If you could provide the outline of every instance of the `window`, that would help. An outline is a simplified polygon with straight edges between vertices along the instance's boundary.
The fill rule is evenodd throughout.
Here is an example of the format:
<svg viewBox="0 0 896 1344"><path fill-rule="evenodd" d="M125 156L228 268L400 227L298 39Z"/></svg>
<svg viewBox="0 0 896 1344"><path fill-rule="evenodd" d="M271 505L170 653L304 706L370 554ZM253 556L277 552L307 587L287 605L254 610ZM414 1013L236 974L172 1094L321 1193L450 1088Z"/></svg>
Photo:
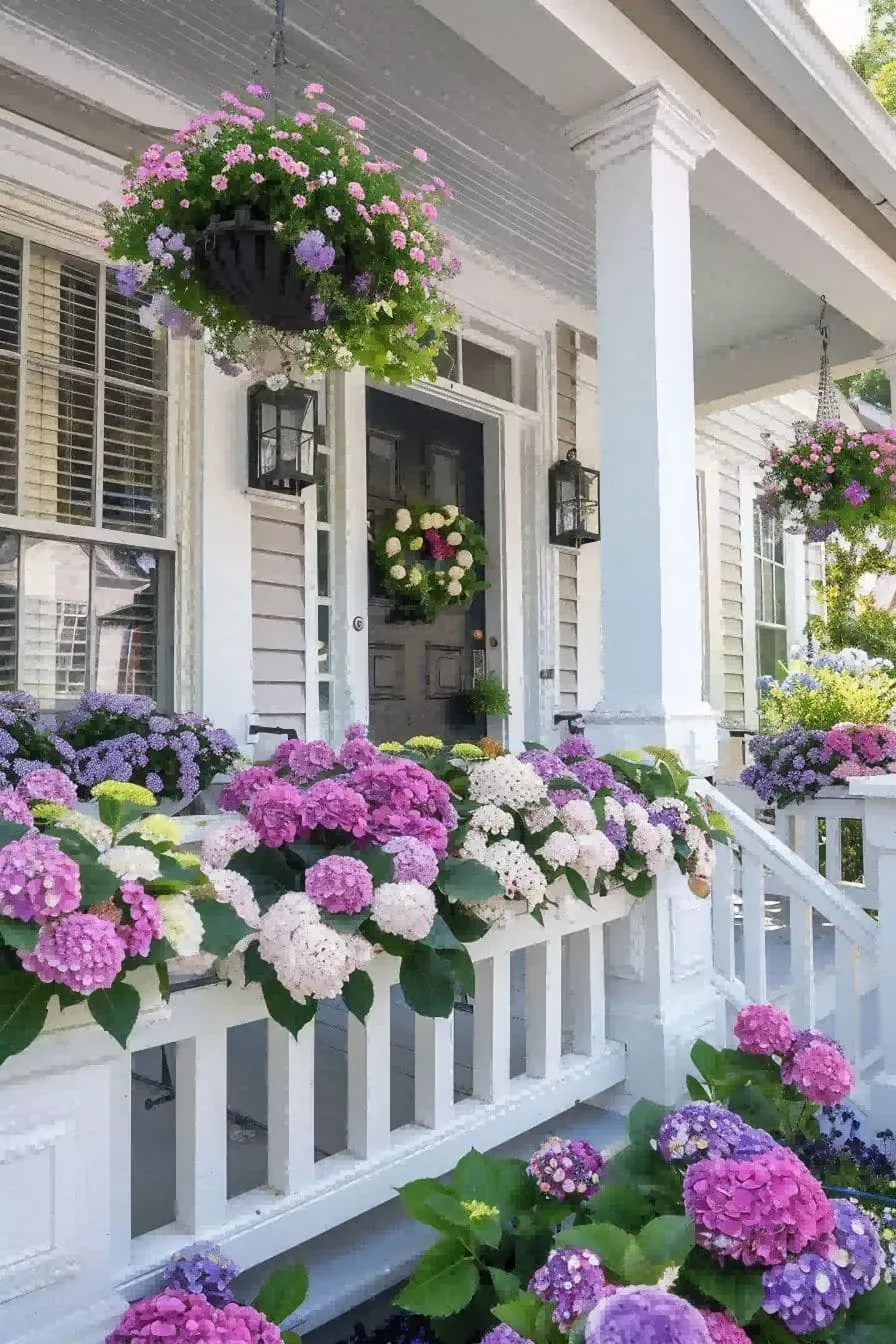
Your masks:
<svg viewBox="0 0 896 1344"><path fill-rule="evenodd" d="M508 402L514 401L513 377L513 362L510 356L475 342L465 337L461 338L448 333L446 347L437 359L436 369L439 376Z"/></svg>
<svg viewBox="0 0 896 1344"><path fill-rule="evenodd" d="M788 646L786 619L786 598L783 524L780 517L764 512L759 506L758 501L754 501L754 556L757 672L759 676L774 675L779 662L787 662Z"/></svg>
<svg viewBox="0 0 896 1344"><path fill-rule="evenodd" d="M86 690L134 692L170 699L170 681L161 657L160 619L171 597L173 575L166 535L167 395L167 348L139 323L140 301L121 298L102 266L0 233L0 689L23 688L36 696L44 710L61 710Z"/></svg>

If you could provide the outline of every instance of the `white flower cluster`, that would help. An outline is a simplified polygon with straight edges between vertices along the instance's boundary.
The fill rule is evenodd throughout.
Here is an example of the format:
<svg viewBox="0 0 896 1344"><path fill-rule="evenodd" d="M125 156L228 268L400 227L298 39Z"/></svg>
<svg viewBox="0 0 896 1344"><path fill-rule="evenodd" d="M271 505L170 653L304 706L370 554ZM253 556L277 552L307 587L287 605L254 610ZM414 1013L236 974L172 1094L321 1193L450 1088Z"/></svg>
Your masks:
<svg viewBox="0 0 896 1344"><path fill-rule="evenodd" d="M558 811L554 804L550 802L546 802L528 810L524 814L524 819L527 829L533 834L537 834L548 828L557 819Z"/></svg>
<svg viewBox="0 0 896 1344"><path fill-rule="evenodd" d="M474 859L480 862L484 862L488 846L488 838L484 832L471 827L468 832L459 850L459 857L469 859Z"/></svg>
<svg viewBox="0 0 896 1344"><path fill-rule="evenodd" d="M622 805L615 799L611 797L607 797L604 802L604 815L606 820L624 826L626 821L625 811Z"/></svg>
<svg viewBox="0 0 896 1344"><path fill-rule="evenodd" d="M662 825L654 825L648 821L635 823L632 838L632 846L645 857L647 871L653 876L658 875L666 864L674 860L673 837L668 828ZM625 807L628 814L629 807ZM638 805L628 805L633 807Z"/></svg>
<svg viewBox="0 0 896 1344"><path fill-rule="evenodd" d="M512 814L502 808L489 804L484 804L475 811L470 818L469 823L470 827L487 835L507 836L513 828L514 820Z"/></svg>
<svg viewBox="0 0 896 1344"><path fill-rule="evenodd" d="M709 835L695 825L689 824L685 829L685 840L691 853L690 866L693 871L694 875L709 879L714 871L716 859L714 847Z"/></svg>
<svg viewBox="0 0 896 1344"><path fill-rule="evenodd" d="M222 869L226 868L235 854L240 851L253 852L259 845L259 835L247 821L240 819L209 832L203 839L201 853L203 866L207 868Z"/></svg>
<svg viewBox="0 0 896 1344"><path fill-rule="evenodd" d="M184 891L157 897L161 915L163 936L179 957L197 957L200 952L204 931L202 921L190 897Z"/></svg>
<svg viewBox="0 0 896 1344"><path fill-rule="evenodd" d="M506 755L473 764L470 770L469 795L472 801L517 809L541 805L545 800L545 786L539 775L529 764L510 755Z"/></svg>
<svg viewBox="0 0 896 1344"><path fill-rule="evenodd" d="M371 913L374 921L384 932L415 941L425 938L432 928L436 913L435 895L429 888L416 881L384 883L375 888Z"/></svg>
<svg viewBox="0 0 896 1344"><path fill-rule="evenodd" d="M676 812L683 824L689 823L690 813L686 804L680 799L672 797L659 797L650 804L653 809L672 810Z"/></svg>
<svg viewBox="0 0 896 1344"><path fill-rule="evenodd" d="M541 847L537 850L537 854L554 868L561 868L573 865L578 857L580 847L579 842L574 835L562 830L551 833Z"/></svg>
<svg viewBox="0 0 896 1344"><path fill-rule="evenodd" d="M614 871L619 859L619 852L606 835L598 829L592 834L585 836L579 844L577 857L571 866L582 876L590 890L594 889L599 873Z"/></svg>
<svg viewBox="0 0 896 1344"><path fill-rule="evenodd" d="M519 841L503 839L489 846L482 861L495 872L503 885L508 897L518 897L525 900L530 911L545 899L548 884L544 874ZM477 904L476 913L481 909Z"/></svg>
<svg viewBox="0 0 896 1344"><path fill-rule="evenodd" d="M115 845L100 856L98 862L112 870L121 881L152 881L159 877L160 870L159 860L152 851L141 846L131 845Z"/></svg>
<svg viewBox="0 0 896 1344"><path fill-rule="evenodd" d="M321 999L338 997L345 982L353 972L368 963L374 953L371 945L359 935L345 935L323 924L318 908L303 892L288 892L261 918L259 953L274 969L280 982L295 999L300 1002L310 997Z"/></svg>
<svg viewBox="0 0 896 1344"><path fill-rule="evenodd" d="M230 905L251 929L258 929L261 922L260 910L250 881L241 874L231 870L205 868L205 873L219 900ZM247 935L235 948L237 952L244 951L251 939L251 935Z"/></svg>
<svg viewBox="0 0 896 1344"><path fill-rule="evenodd" d="M104 851L112 845L114 837L111 829L96 818L71 810L66 810L54 824L58 827L74 831L96 847L100 851Z"/></svg>
<svg viewBox="0 0 896 1344"><path fill-rule="evenodd" d="M586 799L573 799L563 805L559 812L560 819L566 828L572 835L580 837L594 833L598 827L597 819L593 807Z"/></svg>

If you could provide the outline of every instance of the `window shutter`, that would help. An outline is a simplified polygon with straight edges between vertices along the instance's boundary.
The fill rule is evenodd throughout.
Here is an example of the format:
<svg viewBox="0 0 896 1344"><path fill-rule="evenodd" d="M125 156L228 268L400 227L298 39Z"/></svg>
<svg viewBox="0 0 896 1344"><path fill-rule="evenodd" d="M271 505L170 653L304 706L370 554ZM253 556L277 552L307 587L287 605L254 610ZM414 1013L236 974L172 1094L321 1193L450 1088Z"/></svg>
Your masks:
<svg viewBox="0 0 896 1344"><path fill-rule="evenodd" d="M16 637L17 631L18 554L19 537L7 534L0 536L0 691L16 690L17 685Z"/></svg>
<svg viewBox="0 0 896 1344"><path fill-rule="evenodd" d="M19 351L22 277L21 246L18 240L0 235L0 511L14 513L17 506L17 453L19 386Z"/></svg>

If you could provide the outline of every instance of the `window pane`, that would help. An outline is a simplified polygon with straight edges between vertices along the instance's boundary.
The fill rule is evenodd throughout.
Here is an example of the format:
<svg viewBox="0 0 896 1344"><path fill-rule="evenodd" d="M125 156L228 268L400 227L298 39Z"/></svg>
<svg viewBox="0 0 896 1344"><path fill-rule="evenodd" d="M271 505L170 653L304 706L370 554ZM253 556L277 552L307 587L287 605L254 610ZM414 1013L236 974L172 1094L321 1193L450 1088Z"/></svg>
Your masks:
<svg viewBox="0 0 896 1344"><path fill-rule="evenodd" d="M90 570L89 548L76 543L45 539L25 538L22 543L21 564L21 591L22 625L20 660L20 686L35 696L43 709L61 709L80 696L86 688Z"/></svg>
<svg viewBox="0 0 896 1344"><path fill-rule="evenodd" d="M94 657L94 688L100 691L155 696L157 692L158 632L158 561L155 555L121 547L97 546L94 560L94 604L96 631L96 645Z"/></svg>
<svg viewBox="0 0 896 1344"><path fill-rule="evenodd" d="M105 371L109 378L147 385L157 389L165 389L167 368L167 341L163 337L155 336L141 324L138 316L142 306L139 298L127 299L118 294L111 272L107 278L105 349Z"/></svg>
<svg viewBox="0 0 896 1344"><path fill-rule="evenodd" d="M318 685L319 731L319 736L326 741L330 741L332 734L331 686L329 681L320 681Z"/></svg>
<svg viewBox="0 0 896 1344"><path fill-rule="evenodd" d="M19 347L21 291L21 245L19 240L0 235L0 350L16 351Z"/></svg>
<svg viewBox="0 0 896 1344"><path fill-rule="evenodd" d="M757 556L762 554L762 520L763 514L758 502L754 500L753 519L754 545L754 552Z"/></svg>
<svg viewBox="0 0 896 1344"><path fill-rule="evenodd" d="M167 403L163 398L110 384L106 387L103 464L103 526L126 531L159 534L165 530L166 425Z"/></svg>
<svg viewBox="0 0 896 1344"><path fill-rule="evenodd" d="M0 510L12 513L17 512L17 481L18 393L18 365L11 360L0 357ZM0 343L2 343L2 325L0 325ZM0 324L2 324L2 307L0 307ZM0 290L0 304L2 304L2 290Z"/></svg>
<svg viewBox="0 0 896 1344"><path fill-rule="evenodd" d="M398 448L397 439L373 432L368 435L368 494L379 501L395 502L397 496L397 478Z"/></svg>
<svg viewBox="0 0 896 1344"><path fill-rule="evenodd" d="M324 604L318 607L318 674L328 673L330 669L330 608Z"/></svg>
<svg viewBox="0 0 896 1344"><path fill-rule="evenodd" d="M94 373L96 366L96 348L98 269L62 256L50 250L32 246L29 256L27 309L27 346L29 356L39 364L65 365Z"/></svg>
<svg viewBox="0 0 896 1344"><path fill-rule="evenodd" d="M320 596L325 597L330 596L330 535L328 530L317 531L317 572L318 592Z"/></svg>
<svg viewBox="0 0 896 1344"><path fill-rule="evenodd" d="M433 500L442 504L460 504L458 474L458 458L456 453L439 448L430 448L430 475L429 494Z"/></svg>
<svg viewBox="0 0 896 1344"><path fill-rule="evenodd" d="M457 381L458 375L458 343L456 335L448 333L446 346L438 356L435 362L435 367L437 375L451 381Z"/></svg>
<svg viewBox="0 0 896 1344"><path fill-rule="evenodd" d="M49 365L29 363L27 369L24 487L25 491L24 510L26 514L67 523L88 524L93 522L95 418L95 383L92 377L77 376Z"/></svg>
<svg viewBox="0 0 896 1344"><path fill-rule="evenodd" d="M18 571L19 538L15 533L0 533L0 690L7 691L17 689L17 666L16 662Z"/></svg>
<svg viewBox="0 0 896 1344"><path fill-rule="evenodd" d="M784 565L784 534L782 521L778 516L773 516L771 520L772 524L772 531L773 559L780 565Z"/></svg>
<svg viewBox="0 0 896 1344"><path fill-rule="evenodd" d="M316 454L315 470L317 513L317 517L320 522L329 522L329 495L328 488L329 466L329 455L319 449Z"/></svg>
<svg viewBox="0 0 896 1344"><path fill-rule="evenodd" d="M776 565L774 569L775 597L775 612L774 619L775 623L782 626L786 625L786 604L785 571L784 566Z"/></svg>
<svg viewBox="0 0 896 1344"><path fill-rule="evenodd" d="M512 361L510 357L465 339L462 343L463 384L506 401L513 401Z"/></svg>

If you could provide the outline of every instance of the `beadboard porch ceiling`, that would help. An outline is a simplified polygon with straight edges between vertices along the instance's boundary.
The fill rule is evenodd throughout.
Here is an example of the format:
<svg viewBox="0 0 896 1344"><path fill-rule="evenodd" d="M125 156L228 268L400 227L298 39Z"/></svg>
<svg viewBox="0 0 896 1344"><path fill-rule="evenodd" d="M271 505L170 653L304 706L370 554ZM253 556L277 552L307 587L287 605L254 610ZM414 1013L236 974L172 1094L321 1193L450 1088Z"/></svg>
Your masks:
<svg viewBox="0 0 896 1344"><path fill-rule="evenodd" d="M458 194L445 218L448 229L473 247L556 292L589 306L594 284L593 186L591 176L568 151L562 130L572 109L561 92L586 83L591 107L620 94L627 84L593 53L570 46L555 96L562 113L411 0L287 0L287 48L296 90L310 77L321 80L339 111L365 115L377 151L403 162L416 144L426 145L437 168ZM240 87L255 69L263 71L274 6L266 0L211 0L188 8L169 0L42 0L38 8L15 0L0 0L0 10L190 106L207 105L223 87ZM695 356L724 364L730 351L777 339L791 342L810 331L819 311L816 295L698 208L693 210ZM875 342L845 318L833 312L834 357L845 364L870 355ZM63 105L44 90L28 92L25 80L16 111L67 130ZM811 373L814 351L802 372Z"/></svg>

